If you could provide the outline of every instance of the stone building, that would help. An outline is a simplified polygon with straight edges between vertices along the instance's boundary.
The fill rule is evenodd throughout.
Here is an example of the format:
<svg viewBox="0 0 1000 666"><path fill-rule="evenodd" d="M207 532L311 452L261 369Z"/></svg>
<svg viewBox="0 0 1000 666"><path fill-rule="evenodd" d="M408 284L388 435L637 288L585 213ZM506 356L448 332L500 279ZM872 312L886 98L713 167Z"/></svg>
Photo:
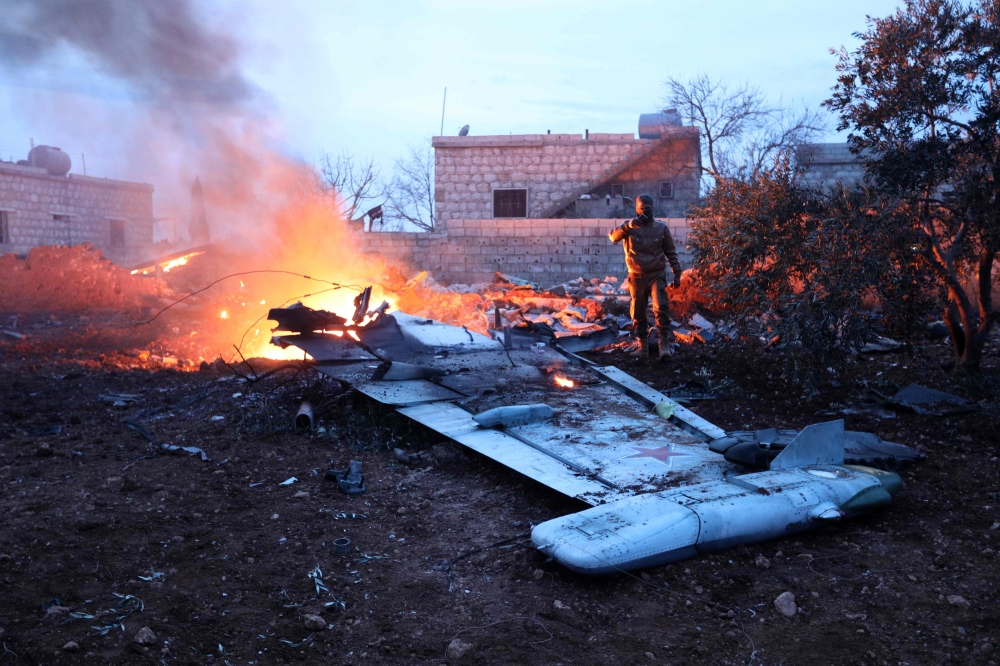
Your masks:
<svg viewBox="0 0 1000 666"><path fill-rule="evenodd" d="M697 128L673 125L660 128L655 138L636 138L631 134L540 134L532 135L435 137L432 142L435 152L435 196L438 224L457 219L480 219L617 218L640 193L651 193L656 199L654 214L660 217L683 217L689 205L699 196L700 142Z"/></svg>
<svg viewBox="0 0 1000 666"><path fill-rule="evenodd" d="M800 177L803 184L826 189L838 183L850 186L858 183L864 178L864 168L855 155L851 153L846 143L815 143L800 145L795 152L795 163L800 172Z"/></svg>
<svg viewBox="0 0 1000 666"><path fill-rule="evenodd" d="M153 241L153 185L70 174L56 175L61 171L25 163L0 162L0 253L26 254L31 248L43 245L76 245L88 242L101 249L107 257L119 264L127 265L144 259Z"/></svg>
<svg viewBox="0 0 1000 666"><path fill-rule="evenodd" d="M469 283L487 281L498 271L550 285L577 277L626 276L622 247L611 244L606 235L613 227L634 215L634 199L643 192L655 196L654 214L669 225L684 265L690 265L691 255L686 250L687 227L686 210L699 196L700 146L698 129L681 126L678 115L649 114L640 118L639 139L632 134L552 134L434 137L436 228L432 233L397 232L365 233L359 236L361 250L413 270L426 269L444 283Z"/></svg>

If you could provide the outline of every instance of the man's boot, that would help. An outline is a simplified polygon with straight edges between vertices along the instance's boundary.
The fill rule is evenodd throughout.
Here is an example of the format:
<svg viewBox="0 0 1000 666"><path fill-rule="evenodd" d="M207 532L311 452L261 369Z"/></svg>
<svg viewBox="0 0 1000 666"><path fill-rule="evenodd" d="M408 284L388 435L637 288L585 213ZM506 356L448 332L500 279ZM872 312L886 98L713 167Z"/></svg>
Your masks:
<svg viewBox="0 0 1000 666"><path fill-rule="evenodd" d="M673 345L675 338L672 331L667 334L661 332L660 337L658 356L658 361L663 361L674 355L674 350Z"/></svg>
<svg viewBox="0 0 1000 666"><path fill-rule="evenodd" d="M649 354L649 344L646 336L642 335L637 338L635 348L629 352L629 356L635 358L646 358Z"/></svg>

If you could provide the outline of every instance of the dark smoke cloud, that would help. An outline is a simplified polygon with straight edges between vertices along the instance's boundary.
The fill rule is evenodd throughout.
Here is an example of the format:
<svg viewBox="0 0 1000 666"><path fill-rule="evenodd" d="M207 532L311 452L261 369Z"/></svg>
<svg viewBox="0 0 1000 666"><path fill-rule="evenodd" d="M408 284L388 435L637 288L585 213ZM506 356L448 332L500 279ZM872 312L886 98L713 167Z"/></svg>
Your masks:
<svg viewBox="0 0 1000 666"><path fill-rule="evenodd" d="M190 102L227 106L243 104L255 96L254 87L240 74L240 46L230 35L210 29L197 19L188 0L3 0L0 12L0 66L12 71L45 64L66 46L83 54L98 71L124 82L145 98L161 103Z"/></svg>

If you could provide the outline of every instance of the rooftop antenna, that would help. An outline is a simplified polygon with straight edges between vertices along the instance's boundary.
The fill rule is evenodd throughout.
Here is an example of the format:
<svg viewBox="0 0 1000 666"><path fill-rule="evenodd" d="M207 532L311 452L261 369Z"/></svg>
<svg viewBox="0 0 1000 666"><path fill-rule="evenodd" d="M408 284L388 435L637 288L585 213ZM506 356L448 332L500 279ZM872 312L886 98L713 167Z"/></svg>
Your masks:
<svg viewBox="0 0 1000 666"><path fill-rule="evenodd" d="M445 115L445 111L447 92L447 87L444 88L444 93L442 107L442 112L441 125L440 129L439 136L443 136L443 128Z"/></svg>
<svg viewBox="0 0 1000 666"><path fill-rule="evenodd" d="M85 177L87 174L85 158L85 154L81 153L82 162L83 174Z"/></svg>

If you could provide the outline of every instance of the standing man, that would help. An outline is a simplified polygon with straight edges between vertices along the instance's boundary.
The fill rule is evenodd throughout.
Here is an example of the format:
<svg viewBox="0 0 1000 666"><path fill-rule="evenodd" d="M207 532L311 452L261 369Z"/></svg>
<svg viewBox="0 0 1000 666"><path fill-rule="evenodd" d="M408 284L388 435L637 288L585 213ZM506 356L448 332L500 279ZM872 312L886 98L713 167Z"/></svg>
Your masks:
<svg viewBox="0 0 1000 666"><path fill-rule="evenodd" d="M666 224L653 218L653 198L647 194L641 194L636 201L636 217L624 223L610 232L609 239L616 244L623 240L627 267L629 272L628 282L631 298L630 313L638 340L638 348L632 352L631 356L642 357L649 355L647 306L651 294L654 313L660 339L658 359L662 360L673 353L671 345L674 339L669 313L669 303L666 291L666 266L669 261L673 276L673 288L680 287L681 269L673 240Z"/></svg>

